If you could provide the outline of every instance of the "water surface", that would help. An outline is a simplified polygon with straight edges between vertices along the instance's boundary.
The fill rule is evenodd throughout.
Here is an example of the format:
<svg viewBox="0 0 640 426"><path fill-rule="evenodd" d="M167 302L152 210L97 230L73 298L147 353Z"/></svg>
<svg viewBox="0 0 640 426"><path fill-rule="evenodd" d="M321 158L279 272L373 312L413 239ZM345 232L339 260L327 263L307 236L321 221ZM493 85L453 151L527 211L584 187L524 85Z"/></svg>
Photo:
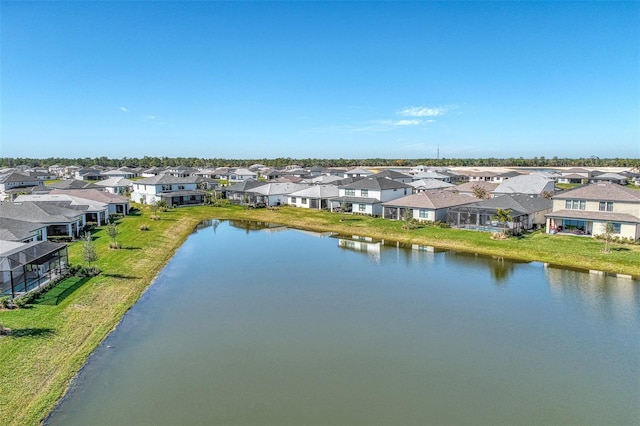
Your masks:
<svg viewBox="0 0 640 426"><path fill-rule="evenodd" d="M237 222L201 226L180 249L118 327L95 352L47 424L54 425L175 425L179 424L260 425L593 424L637 424L640 420L640 287L639 282L546 267L538 263L520 263L422 247L405 248L395 244L355 237L341 239L277 227L245 226Z"/></svg>

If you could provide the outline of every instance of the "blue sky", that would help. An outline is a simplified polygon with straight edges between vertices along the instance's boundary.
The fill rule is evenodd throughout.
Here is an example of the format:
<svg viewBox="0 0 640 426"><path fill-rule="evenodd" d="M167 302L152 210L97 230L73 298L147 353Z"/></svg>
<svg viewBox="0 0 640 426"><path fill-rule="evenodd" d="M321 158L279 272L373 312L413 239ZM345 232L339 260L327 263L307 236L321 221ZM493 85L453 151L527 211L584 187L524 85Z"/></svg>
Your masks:
<svg viewBox="0 0 640 426"><path fill-rule="evenodd" d="M152 156L222 158L435 158L439 147L441 157L640 157L640 2L73 2L1 2L0 157L133 157Z"/></svg>

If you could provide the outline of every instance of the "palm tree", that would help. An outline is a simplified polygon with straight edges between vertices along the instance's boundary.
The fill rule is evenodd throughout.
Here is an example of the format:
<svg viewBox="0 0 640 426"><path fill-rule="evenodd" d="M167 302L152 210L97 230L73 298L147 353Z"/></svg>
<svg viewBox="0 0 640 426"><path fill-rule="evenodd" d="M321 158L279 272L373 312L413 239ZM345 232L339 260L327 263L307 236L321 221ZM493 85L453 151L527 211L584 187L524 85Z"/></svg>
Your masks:
<svg viewBox="0 0 640 426"><path fill-rule="evenodd" d="M509 214L513 211L511 209L507 209L505 210L498 208L496 213L493 217L493 219L503 224L503 232L502 230L503 235L507 235L506 234L507 223L513 221L513 217Z"/></svg>

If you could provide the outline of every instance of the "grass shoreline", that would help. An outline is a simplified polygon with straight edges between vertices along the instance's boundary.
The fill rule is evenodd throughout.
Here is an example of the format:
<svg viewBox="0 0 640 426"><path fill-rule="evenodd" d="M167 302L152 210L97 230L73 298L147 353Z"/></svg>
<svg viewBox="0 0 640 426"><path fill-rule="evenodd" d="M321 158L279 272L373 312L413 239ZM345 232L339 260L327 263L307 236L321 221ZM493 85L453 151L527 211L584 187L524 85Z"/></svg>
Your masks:
<svg viewBox="0 0 640 426"><path fill-rule="evenodd" d="M35 305L28 309L0 311L0 320L14 331L13 336L0 338L0 412L6 425L29 425L41 423L65 393L72 379L86 362L91 353L119 323L123 316L137 301L169 260L202 220L250 220L276 223L293 228L314 231L366 236L410 244L417 244L526 261L538 261L571 268L595 269L640 277L640 246L617 246L619 250L608 254L601 253L604 243L590 238L555 236L536 233L521 239L494 241L485 233L428 227L410 231L402 229L402 222L362 216L350 216L292 208L247 210L234 206L212 208L203 206L175 209L161 214L162 220L151 222L149 210L143 210L141 214L124 218L120 223L121 235L117 238L123 249L109 250L109 240L103 228L94 233L99 258L97 264L102 270L102 274L86 282L57 305ZM80 244L72 244L69 248L71 263L80 263ZM139 230L144 223L150 227L148 231Z"/></svg>

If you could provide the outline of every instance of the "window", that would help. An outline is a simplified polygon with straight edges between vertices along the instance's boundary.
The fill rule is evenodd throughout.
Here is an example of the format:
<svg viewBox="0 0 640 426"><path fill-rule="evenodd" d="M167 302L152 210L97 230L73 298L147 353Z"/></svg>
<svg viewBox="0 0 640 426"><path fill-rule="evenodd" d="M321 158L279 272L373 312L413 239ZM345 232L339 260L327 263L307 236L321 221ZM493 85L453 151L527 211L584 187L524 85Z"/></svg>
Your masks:
<svg viewBox="0 0 640 426"><path fill-rule="evenodd" d="M348 196L355 196L355 189L346 189L345 191L345 195Z"/></svg>
<svg viewBox="0 0 640 426"><path fill-rule="evenodd" d="M366 204L359 204L359 211L362 212L366 211Z"/></svg>
<svg viewBox="0 0 640 426"><path fill-rule="evenodd" d="M171 185L162 185L162 191L170 191L171 189Z"/></svg>
<svg viewBox="0 0 640 426"><path fill-rule="evenodd" d="M307 198L301 198L301 203L303 204L307 204Z"/></svg>
<svg viewBox="0 0 640 426"><path fill-rule="evenodd" d="M296 197L290 197L291 199L291 203L296 203Z"/></svg>
<svg viewBox="0 0 640 426"><path fill-rule="evenodd" d="M368 190L366 189L362 189L361 192L361 197L368 197Z"/></svg>
<svg viewBox="0 0 640 426"><path fill-rule="evenodd" d="M619 234L621 230L621 223L612 223L613 227L613 230L615 234Z"/></svg>
<svg viewBox="0 0 640 426"><path fill-rule="evenodd" d="M428 219L429 217L429 211L425 209L420 209L419 212L419 217L422 218Z"/></svg>
<svg viewBox="0 0 640 426"><path fill-rule="evenodd" d="M577 200L566 200L565 203L565 208L568 209L574 209L585 210L586 208L586 200L579 200L575 199Z"/></svg>
<svg viewBox="0 0 640 426"><path fill-rule="evenodd" d="M613 202L608 202L610 201L604 202L606 201L602 201L600 202L599 203L599 211L609 211L609 212L613 211Z"/></svg>
<svg viewBox="0 0 640 426"><path fill-rule="evenodd" d="M178 185L178 190L184 190L185 188L185 186L183 185Z"/></svg>

